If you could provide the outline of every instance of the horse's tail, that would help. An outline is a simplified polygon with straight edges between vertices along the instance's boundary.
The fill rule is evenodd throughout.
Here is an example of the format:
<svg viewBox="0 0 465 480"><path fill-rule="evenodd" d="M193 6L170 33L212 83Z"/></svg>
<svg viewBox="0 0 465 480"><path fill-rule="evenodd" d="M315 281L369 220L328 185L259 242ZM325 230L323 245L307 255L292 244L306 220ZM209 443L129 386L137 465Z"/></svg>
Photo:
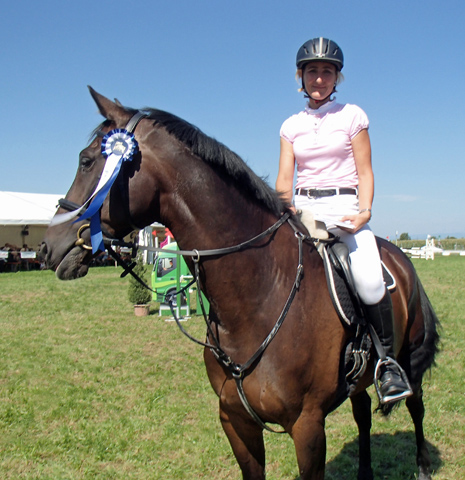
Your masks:
<svg viewBox="0 0 465 480"><path fill-rule="evenodd" d="M410 374L411 380L414 384L421 381L423 374L435 364L435 357L439 350L439 342L440 338L439 333L440 323L421 282L417 278L418 286L418 291L420 296L421 308L424 325L424 335L423 342L412 351L410 355L410 362L411 370Z"/></svg>
<svg viewBox="0 0 465 480"><path fill-rule="evenodd" d="M424 373L435 365L435 357L439 350L439 344L440 338L439 334L440 324L435 312L419 278L416 276L417 292L420 298L420 305L424 326L424 332L423 341L419 344L417 343L410 346L410 362L408 376L413 388L420 386ZM391 412L400 402L395 402L377 406L377 410L384 416L388 416Z"/></svg>

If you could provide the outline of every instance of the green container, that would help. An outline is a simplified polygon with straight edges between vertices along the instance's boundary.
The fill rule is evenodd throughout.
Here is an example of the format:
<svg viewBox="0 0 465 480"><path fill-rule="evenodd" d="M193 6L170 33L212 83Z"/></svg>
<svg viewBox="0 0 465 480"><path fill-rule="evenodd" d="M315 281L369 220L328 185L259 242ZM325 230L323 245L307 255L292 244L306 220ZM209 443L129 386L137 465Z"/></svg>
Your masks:
<svg viewBox="0 0 465 480"><path fill-rule="evenodd" d="M192 281L193 277L187 266L183 257L172 252L179 249L177 243L173 242L165 246L155 259L151 278L152 280L152 289L156 291L153 294L153 300L162 304L166 304L170 296L184 287ZM180 302L181 306L187 305L190 306L190 296L188 290L176 299L175 307ZM201 310L199 305L198 292L196 292L196 304L197 314L201 314ZM207 314L209 310L209 304L204 295L202 294L203 302ZM195 290L195 283L190 288Z"/></svg>

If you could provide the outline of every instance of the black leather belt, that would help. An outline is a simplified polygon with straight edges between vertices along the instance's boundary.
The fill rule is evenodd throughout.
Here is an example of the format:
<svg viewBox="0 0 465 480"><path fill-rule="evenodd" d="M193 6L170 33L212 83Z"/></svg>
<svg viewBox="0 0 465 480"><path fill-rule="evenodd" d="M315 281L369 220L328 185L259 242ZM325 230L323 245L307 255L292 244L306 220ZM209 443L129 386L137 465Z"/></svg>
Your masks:
<svg viewBox="0 0 465 480"><path fill-rule="evenodd" d="M304 195L310 197L324 197L338 195L357 195L357 188L341 188L319 189L305 189L301 188L295 190L296 195Z"/></svg>

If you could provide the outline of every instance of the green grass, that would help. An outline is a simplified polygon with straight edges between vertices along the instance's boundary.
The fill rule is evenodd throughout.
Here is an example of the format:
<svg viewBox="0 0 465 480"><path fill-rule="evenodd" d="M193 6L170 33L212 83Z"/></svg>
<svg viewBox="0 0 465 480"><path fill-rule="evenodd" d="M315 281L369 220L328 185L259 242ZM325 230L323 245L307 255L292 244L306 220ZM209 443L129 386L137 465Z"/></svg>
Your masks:
<svg viewBox="0 0 465 480"><path fill-rule="evenodd" d="M240 479L239 471L218 419L216 398L208 382L202 360L202 349L182 336L175 324L162 321L154 304L150 317L135 317L127 298L127 279L119 279L119 268L93 268L87 277L71 282L59 282L49 271L0 274L0 479L220 479ZM463 374L465 369L465 257L437 258L433 261L413 260L442 324L442 349L432 373L425 380L425 431L430 444L437 480L463 480L465 476L465 399ZM415 478L415 443L411 421L403 405L388 421L375 414L373 425L373 465L377 479L405 480ZM328 454L326 479L348 480L356 478L357 433L347 402L327 419ZM266 433L268 479L296 479L298 475L292 442L289 437ZM205 327L200 317L194 317L184 325L199 338L204 337Z"/></svg>

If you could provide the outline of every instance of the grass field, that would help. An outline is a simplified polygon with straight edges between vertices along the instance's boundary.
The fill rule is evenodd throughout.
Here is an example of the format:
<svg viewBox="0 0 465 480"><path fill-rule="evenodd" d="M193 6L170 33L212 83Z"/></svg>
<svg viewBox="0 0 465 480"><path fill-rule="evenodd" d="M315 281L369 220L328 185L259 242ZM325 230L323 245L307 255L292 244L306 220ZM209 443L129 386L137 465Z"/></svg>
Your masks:
<svg viewBox="0 0 465 480"><path fill-rule="evenodd" d="M0 274L0 479L7 479L216 479L240 479L240 474L217 417L217 400L208 382L203 364L201 348L182 336L175 325L159 317L155 304L149 317L135 317L127 298L127 279L119 279L119 268L93 268L87 277L71 282L59 282L50 271ZM442 343L436 366L424 380L426 413L425 426L435 469L434 480L464 480L465 473L465 257L437 258L433 261L415 260L415 265L442 323ZM402 406L387 420L375 415L373 425L373 465L377 479L406 480L415 478L415 440L407 410ZM347 480L356 478L357 435L347 401L327 419L328 452L326 479ZM296 480L298 474L292 442L287 436L266 434L268 479ZM206 330L201 317L194 317L184 325L201 338Z"/></svg>

